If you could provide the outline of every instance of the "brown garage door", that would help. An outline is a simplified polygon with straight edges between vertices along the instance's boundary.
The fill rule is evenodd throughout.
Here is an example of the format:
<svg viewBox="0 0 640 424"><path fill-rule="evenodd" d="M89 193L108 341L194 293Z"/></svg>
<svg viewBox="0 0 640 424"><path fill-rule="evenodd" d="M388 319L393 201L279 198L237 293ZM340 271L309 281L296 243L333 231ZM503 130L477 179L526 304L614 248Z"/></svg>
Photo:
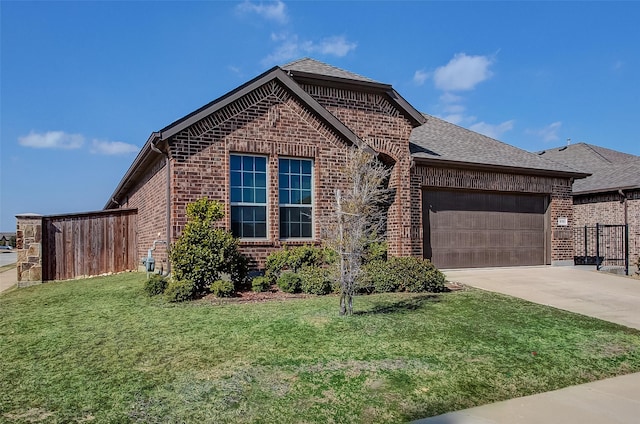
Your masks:
<svg viewBox="0 0 640 424"><path fill-rule="evenodd" d="M546 244L545 215L547 200L545 196L469 191L445 191L424 189L423 195L424 255L440 268L454 268L504 266L540 265L546 263Z"/></svg>

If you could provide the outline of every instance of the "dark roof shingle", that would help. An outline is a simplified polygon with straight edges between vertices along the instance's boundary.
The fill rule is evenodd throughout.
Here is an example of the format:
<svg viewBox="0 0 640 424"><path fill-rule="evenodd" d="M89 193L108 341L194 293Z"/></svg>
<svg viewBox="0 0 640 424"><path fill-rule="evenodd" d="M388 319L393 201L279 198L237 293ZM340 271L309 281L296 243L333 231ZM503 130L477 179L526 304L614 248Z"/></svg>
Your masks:
<svg viewBox="0 0 640 424"><path fill-rule="evenodd" d="M331 77L363 82L376 83L380 83L372 79L344 70L310 58L303 58L282 66L281 69L288 71L295 71Z"/></svg>
<svg viewBox="0 0 640 424"><path fill-rule="evenodd" d="M537 155L453 124L436 117L425 114L427 122L413 130L410 139L410 148L413 157L444 162L463 162L471 164L528 169L542 171L553 171L563 173L579 173L578 171L568 166L547 160Z"/></svg>
<svg viewBox="0 0 640 424"><path fill-rule="evenodd" d="M564 164L592 175L582 180L575 181L573 185L573 194L610 191L615 191L622 189L640 188L640 156L625 153L585 143L578 143L570 145L546 150L537 154L555 162Z"/></svg>

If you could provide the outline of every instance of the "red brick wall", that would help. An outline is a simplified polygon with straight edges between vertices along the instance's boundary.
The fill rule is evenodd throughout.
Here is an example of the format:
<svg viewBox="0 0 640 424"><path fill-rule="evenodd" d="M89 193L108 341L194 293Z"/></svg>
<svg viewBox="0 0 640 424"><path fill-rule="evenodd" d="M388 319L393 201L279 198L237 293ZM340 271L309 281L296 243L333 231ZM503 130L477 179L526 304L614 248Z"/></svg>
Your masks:
<svg viewBox="0 0 640 424"><path fill-rule="evenodd" d="M130 192L121 206L128 208L138 208L137 224L138 250L138 259L147 256L148 249L152 247L154 240L161 239L166 240L166 172L164 156L157 154L157 160L146 171L143 178L139 182ZM158 244L157 248L153 253L156 263L156 269L162 268L167 270L167 254L166 245Z"/></svg>
<svg viewBox="0 0 640 424"><path fill-rule="evenodd" d="M571 183L569 179L522 175L472 170L430 167L419 165L413 168L411 178L411 230L412 238L411 251L414 256L423 256L422 195L422 187L442 187L460 189L514 192L525 193L548 194L550 198L549 213L551 236L551 262L573 260L573 219L571 195ZM568 217L568 226L557 226L557 217Z"/></svg>
<svg viewBox="0 0 640 424"><path fill-rule="evenodd" d="M278 157L296 157L314 159L314 238L319 241L322 231L321 217L326 216L333 210L334 190L345 186L341 171L345 162L347 145L323 123L314 116L286 91L276 83L271 82L260 88L250 96L253 101L244 109L232 114L227 110L223 110L210 118L183 131L171 139L172 175L172 210L175 237L179 236L186 222L185 209L188 203L205 196L226 203L226 215L220 227L230 228L230 207L228 203L229 171L229 156L233 153L247 153L268 156L268 214L269 224L267 241L241 241L242 252L252 257L256 265L261 266L268 253L283 246L279 236L278 177ZM287 244L295 244L288 240Z"/></svg>
<svg viewBox="0 0 640 424"><path fill-rule="evenodd" d="M395 190L394 202L388 211L387 236L390 254L398 256L411 256L411 226L406 213L411 206L410 173L410 164L409 139L413 128L409 120L405 117L382 95L314 85L302 85L303 89L342 122L370 147L389 156L395 162L390 181L390 188Z"/></svg>
<svg viewBox="0 0 640 424"><path fill-rule="evenodd" d="M625 206L619 193L615 192L610 193L601 193L581 196L577 196L573 199L573 203L575 222L575 227L592 226L599 224L625 224ZM626 193L627 199L626 203L627 211L627 222L629 226L629 241L630 261L633 262L640 256L640 190L630 192Z"/></svg>

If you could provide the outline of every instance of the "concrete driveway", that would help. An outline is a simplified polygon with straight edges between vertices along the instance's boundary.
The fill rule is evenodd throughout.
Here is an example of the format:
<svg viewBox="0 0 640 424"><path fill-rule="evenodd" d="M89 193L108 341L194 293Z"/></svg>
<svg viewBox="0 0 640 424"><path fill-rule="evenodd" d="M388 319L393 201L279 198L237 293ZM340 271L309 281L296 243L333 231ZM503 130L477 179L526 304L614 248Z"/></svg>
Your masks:
<svg viewBox="0 0 640 424"><path fill-rule="evenodd" d="M640 280L578 267L520 267L516 268L498 268L454 270L443 270L448 280L462 283L473 287L509 295L635 328L640 330ZM453 412L438 416L415 421L420 424L499 424L504 423L521 424L557 423L562 424L598 424L605 423L636 424L640 413L640 372L544 393Z"/></svg>
<svg viewBox="0 0 640 424"><path fill-rule="evenodd" d="M519 267L515 268L499 268L444 270L448 280L458 282L481 289L505 294L542 304L547 305L635 328L640 330L640 280L628 277L599 272L594 269L578 267Z"/></svg>

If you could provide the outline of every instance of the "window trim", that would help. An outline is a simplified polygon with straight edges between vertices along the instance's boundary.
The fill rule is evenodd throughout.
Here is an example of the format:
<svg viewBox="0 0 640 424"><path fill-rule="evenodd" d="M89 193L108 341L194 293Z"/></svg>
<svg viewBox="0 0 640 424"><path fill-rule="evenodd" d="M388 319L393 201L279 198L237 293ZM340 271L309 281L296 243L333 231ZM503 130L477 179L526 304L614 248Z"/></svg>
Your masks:
<svg viewBox="0 0 640 424"><path fill-rule="evenodd" d="M307 157L283 156L278 156L278 168L277 173L278 177L277 186L278 226L278 239L284 241L315 241L316 227L315 211L316 207L315 178L315 159ZM299 204L281 203L280 194L280 159L294 160L307 161L311 163L311 204ZM289 208L293 207L302 208L311 208L311 237L281 237L281 230L280 220L281 216L281 207Z"/></svg>
<svg viewBox="0 0 640 424"><path fill-rule="evenodd" d="M232 231L231 211L232 207L265 207L265 222L266 228L264 237L237 237L241 241L265 241L270 239L270 214L269 207L270 203L269 188L269 179L270 175L269 168L269 155L235 152L229 152L228 156L229 160L228 175L229 180L228 181L227 187L229 191L229 215L230 231ZM259 157L265 159L265 175L266 181L265 186L266 194L265 203L247 202L232 202L231 199L231 156L246 157L250 157L254 158Z"/></svg>

